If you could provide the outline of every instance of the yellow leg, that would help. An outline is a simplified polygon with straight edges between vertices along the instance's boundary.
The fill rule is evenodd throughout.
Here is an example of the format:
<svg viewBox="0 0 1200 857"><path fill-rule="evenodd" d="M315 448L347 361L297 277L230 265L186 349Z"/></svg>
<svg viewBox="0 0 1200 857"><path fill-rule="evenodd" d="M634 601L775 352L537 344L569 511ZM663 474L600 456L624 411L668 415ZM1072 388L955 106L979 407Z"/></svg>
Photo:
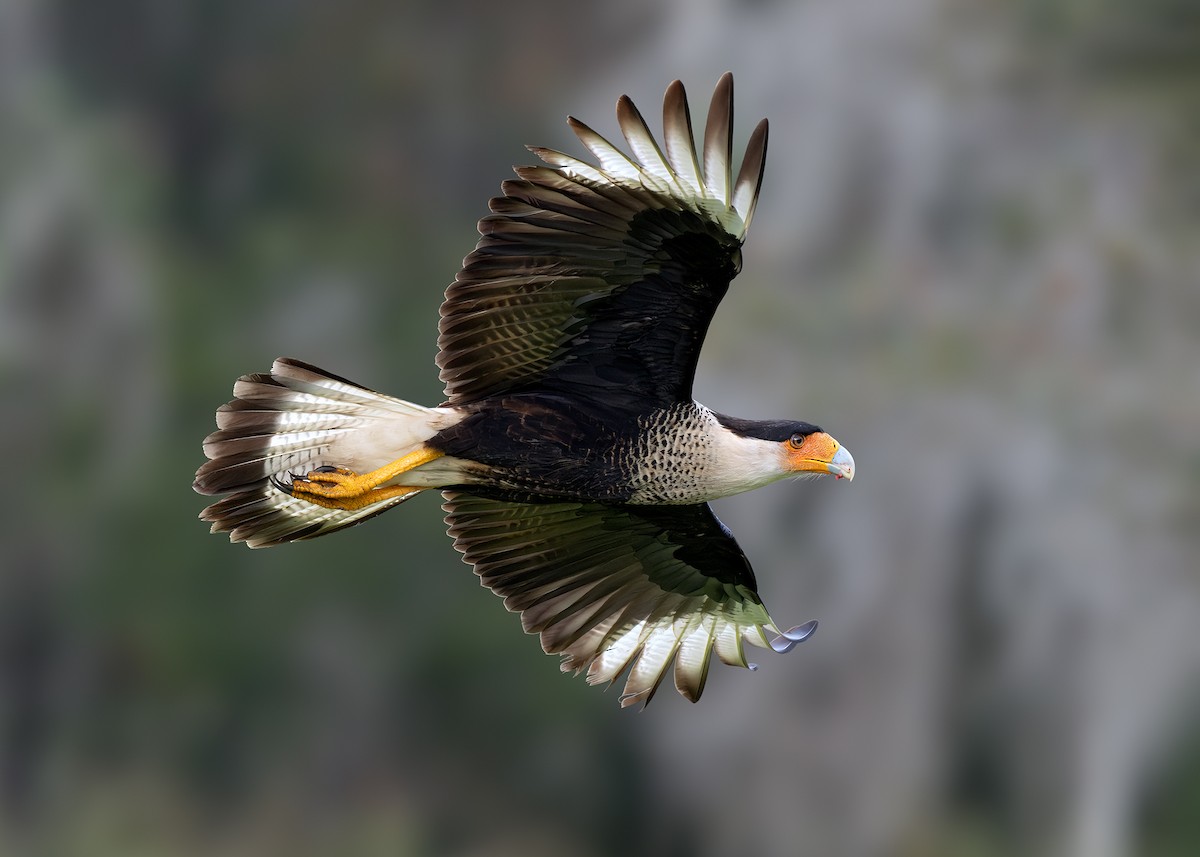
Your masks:
<svg viewBox="0 0 1200 857"><path fill-rule="evenodd" d="M418 489L404 486L379 487L392 479L415 468L441 457L443 453L425 448L421 448L369 473L358 475L344 468L313 471L302 477L294 479L290 486L292 495L332 508L355 509ZM320 499L339 501L334 504L322 503Z"/></svg>
<svg viewBox="0 0 1200 857"><path fill-rule="evenodd" d="M387 486L373 489L357 497L334 499L311 494L292 492L296 496L314 504L327 508L345 511L355 511L385 500L419 491L424 489L410 486Z"/></svg>

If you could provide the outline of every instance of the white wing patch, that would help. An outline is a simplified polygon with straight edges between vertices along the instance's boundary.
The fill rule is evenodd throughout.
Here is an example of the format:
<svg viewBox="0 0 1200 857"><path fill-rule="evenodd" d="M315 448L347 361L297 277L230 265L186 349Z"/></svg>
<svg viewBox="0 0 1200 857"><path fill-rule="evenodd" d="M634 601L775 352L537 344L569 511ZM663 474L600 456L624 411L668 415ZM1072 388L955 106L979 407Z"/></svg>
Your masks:
<svg viewBox="0 0 1200 857"><path fill-rule="evenodd" d="M632 160L586 124L572 117L567 121L580 140L599 162L598 169L554 150L530 147L546 163L592 185L610 185L643 188L668 197L691 210L716 220L730 234L742 240L749 226L759 194L765 161L768 123L764 118L752 133L736 182L732 178L733 79L728 73L721 77L714 93L705 128L701 174L684 87L678 80L671 84L664 99L664 124L665 156L635 105L627 96L620 99L617 109L618 124L637 161Z"/></svg>
<svg viewBox="0 0 1200 857"><path fill-rule="evenodd" d="M589 684L611 684L628 673L620 699L622 707L648 704L673 664L674 684L681 695L693 702L701 698L713 652L725 664L747 667L744 643L784 652L812 633L816 622L780 634L754 590L752 576L732 538L706 507L682 513L684 525L673 531L630 507L577 503L528 503L491 500L468 494L445 492L449 533L484 585L503 597L507 608L520 614L526 632L539 634L544 651L563 656L562 670L585 675ZM725 551L735 567L714 571L716 578L680 556L689 546Z"/></svg>

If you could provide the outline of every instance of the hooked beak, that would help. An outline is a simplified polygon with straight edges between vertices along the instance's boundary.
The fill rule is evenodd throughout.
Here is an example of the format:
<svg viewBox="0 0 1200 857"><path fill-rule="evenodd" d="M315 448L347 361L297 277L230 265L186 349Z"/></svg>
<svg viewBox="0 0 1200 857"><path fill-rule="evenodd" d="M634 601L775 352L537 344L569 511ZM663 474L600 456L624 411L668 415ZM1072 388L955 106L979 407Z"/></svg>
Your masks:
<svg viewBox="0 0 1200 857"><path fill-rule="evenodd" d="M832 474L839 479L853 480L855 467L854 460L851 454L826 432L815 432L804 439L800 446L789 449L789 467L793 472L802 473Z"/></svg>
<svg viewBox="0 0 1200 857"><path fill-rule="evenodd" d="M852 481L854 477L855 465L853 457L848 450L839 445L837 450L827 466L828 472L833 473L838 479L844 478L848 481Z"/></svg>

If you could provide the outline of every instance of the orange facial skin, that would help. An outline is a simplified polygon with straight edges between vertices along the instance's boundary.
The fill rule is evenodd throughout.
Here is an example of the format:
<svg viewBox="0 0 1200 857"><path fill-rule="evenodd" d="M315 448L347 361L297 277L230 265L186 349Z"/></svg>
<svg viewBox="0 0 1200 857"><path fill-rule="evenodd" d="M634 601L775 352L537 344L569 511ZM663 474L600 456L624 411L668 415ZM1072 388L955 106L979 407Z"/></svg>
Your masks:
<svg viewBox="0 0 1200 857"><path fill-rule="evenodd" d="M815 432L806 436L796 435L784 442L788 468L796 473L832 474L839 478L853 479L853 460L848 453L835 439L825 432Z"/></svg>

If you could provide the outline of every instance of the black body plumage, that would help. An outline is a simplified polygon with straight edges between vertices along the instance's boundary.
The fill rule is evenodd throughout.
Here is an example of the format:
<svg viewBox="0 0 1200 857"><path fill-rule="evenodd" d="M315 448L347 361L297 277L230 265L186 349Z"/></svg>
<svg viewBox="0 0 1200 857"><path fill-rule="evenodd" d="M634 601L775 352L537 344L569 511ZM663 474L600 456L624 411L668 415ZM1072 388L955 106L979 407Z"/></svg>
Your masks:
<svg viewBox="0 0 1200 857"><path fill-rule="evenodd" d="M722 424L740 436L779 441L820 430L806 422L738 420L715 413L691 401L630 415L608 409L607 404L541 392L491 397L467 407L468 416L428 440L427 446L453 457L471 461L474 491L483 487L553 500L566 499L650 505L677 505L702 502L712 496L707 482L713 469L721 466L712 428Z"/></svg>

